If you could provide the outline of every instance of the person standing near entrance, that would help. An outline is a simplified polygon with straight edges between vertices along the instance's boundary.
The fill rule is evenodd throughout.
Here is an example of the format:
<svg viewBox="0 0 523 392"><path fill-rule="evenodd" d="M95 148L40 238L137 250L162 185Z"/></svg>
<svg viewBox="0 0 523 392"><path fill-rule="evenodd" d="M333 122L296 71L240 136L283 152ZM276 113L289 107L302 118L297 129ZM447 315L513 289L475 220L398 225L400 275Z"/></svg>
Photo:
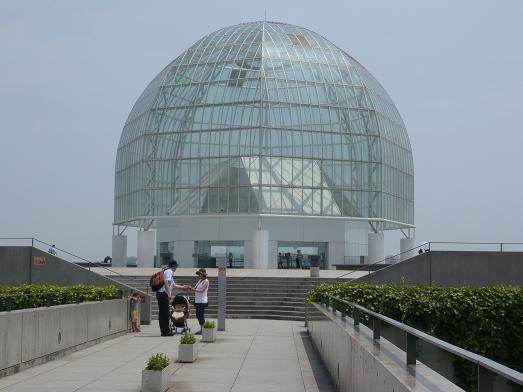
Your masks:
<svg viewBox="0 0 523 392"><path fill-rule="evenodd" d="M169 326L169 309L170 299L174 288L184 289L188 286L174 284L174 274L179 264L174 260L173 260L168 263L168 268L163 271L163 279L164 285L157 291L156 295L158 303L159 313L159 324L161 332L161 336L174 336Z"/></svg>
<svg viewBox="0 0 523 392"><path fill-rule="evenodd" d="M205 309L208 305L208 295L209 281L207 278L207 274L205 268L200 268L196 273L199 277L198 281L194 287L190 289L195 292L195 298L196 316L200 325L200 330L194 334L199 336L202 332L203 326L205 322Z"/></svg>
<svg viewBox="0 0 523 392"><path fill-rule="evenodd" d="M296 267L297 269L301 269L301 263L302 257L301 250L297 250L296 261Z"/></svg>

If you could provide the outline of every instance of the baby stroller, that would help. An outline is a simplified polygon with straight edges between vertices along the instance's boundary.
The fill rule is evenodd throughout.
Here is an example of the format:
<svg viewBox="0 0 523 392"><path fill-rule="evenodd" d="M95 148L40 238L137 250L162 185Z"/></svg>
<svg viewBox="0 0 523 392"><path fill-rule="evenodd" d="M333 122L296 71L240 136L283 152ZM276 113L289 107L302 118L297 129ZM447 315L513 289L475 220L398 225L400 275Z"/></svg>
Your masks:
<svg viewBox="0 0 523 392"><path fill-rule="evenodd" d="M181 294L177 294L174 298L171 305L170 312L170 329L172 333L178 333L178 328L181 328L181 333L185 334L191 330L188 326L187 319L189 318L190 312L189 305L190 307L189 298Z"/></svg>

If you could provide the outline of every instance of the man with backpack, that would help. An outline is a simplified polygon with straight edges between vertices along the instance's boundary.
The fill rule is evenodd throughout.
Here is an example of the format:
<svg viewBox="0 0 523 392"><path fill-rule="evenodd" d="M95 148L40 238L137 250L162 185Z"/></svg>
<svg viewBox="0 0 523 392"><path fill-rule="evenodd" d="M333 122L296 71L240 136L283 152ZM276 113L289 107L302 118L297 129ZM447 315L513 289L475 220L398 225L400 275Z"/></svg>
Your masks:
<svg viewBox="0 0 523 392"><path fill-rule="evenodd" d="M170 330L169 323L169 317L170 319L169 311L170 299L174 288L186 289L186 285L177 285L174 281L174 274L179 264L174 260L173 260L168 263L168 268L163 271L162 280L163 283L156 293L159 311L159 324L161 332L161 336L173 336L173 332Z"/></svg>

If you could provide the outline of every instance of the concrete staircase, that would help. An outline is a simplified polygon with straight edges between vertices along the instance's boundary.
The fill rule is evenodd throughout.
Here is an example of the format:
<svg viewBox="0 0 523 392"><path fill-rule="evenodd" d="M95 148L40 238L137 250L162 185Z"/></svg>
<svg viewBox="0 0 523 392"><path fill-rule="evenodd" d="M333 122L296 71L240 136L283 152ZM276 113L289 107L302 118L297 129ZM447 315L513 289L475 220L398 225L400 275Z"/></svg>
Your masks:
<svg viewBox="0 0 523 392"><path fill-rule="evenodd" d="M322 278L259 277L227 277L227 307L226 318L289 320L305 321L305 309L304 298L311 288L322 283L334 283L336 279ZM149 276L113 276L112 278L135 288L151 294L152 298L152 319L156 320L158 312L155 294L148 288ZM206 318L217 319L218 297L218 285L216 277L209 277L210 285L208 295L209 305L206 309ZM196 277L178 276L175 283L182 285L194 285L197 281ZM194 293L189 294L191 306L194 302ZM191 318L195 318L195 310L192 306ZM176 293L183 292L176 289Z"/></svg>

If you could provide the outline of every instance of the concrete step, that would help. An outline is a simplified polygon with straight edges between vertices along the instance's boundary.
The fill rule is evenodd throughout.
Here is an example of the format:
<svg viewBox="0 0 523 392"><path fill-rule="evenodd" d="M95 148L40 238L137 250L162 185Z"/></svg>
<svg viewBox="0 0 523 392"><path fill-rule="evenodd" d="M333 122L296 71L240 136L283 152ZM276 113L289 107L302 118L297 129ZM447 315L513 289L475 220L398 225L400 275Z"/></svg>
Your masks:
<svg viewBox="0 0 523 392"><path fill-rule="evenodd" d="M291 278L271 277L267 278L227 278L227 318L249 318L287 320L304 320L305 314L305 307L304 298L312 288L319 284L334 281L330 279ZM129 276L125 277L118 277L117 280L148 293L152 296L152 319L157 319L158 310L154 292L149 290L149 276ZM206 309L206 318L216 318L218 309L218 286L216 276L210 279L210 288L208 293L209 305ZM175 277L177 284L187 284L194 285L197 281L195 277ZM183 292L178 290L174 293L188 295L191 305L191 318L195 318L194 299L194 293Z"/></svg>

